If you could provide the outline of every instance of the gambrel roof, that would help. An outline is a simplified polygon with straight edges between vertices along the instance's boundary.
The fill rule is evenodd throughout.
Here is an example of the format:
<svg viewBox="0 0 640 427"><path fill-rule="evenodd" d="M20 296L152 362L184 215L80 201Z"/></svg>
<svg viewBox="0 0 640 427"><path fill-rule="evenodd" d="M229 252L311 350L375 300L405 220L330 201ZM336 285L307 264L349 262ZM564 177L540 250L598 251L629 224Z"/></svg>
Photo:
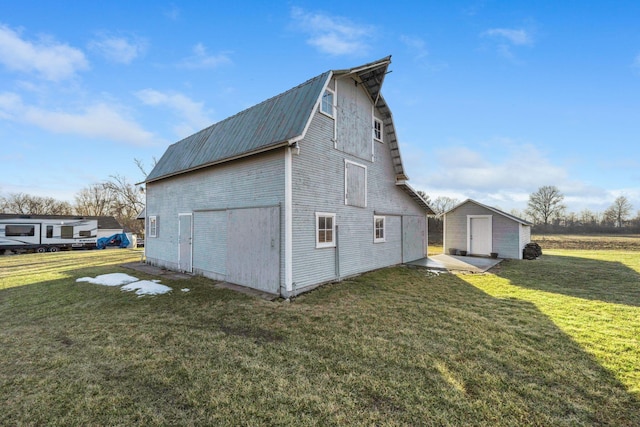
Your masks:
<svg viewBox="0 0 640 427"><path fill-rule="evenodd" d="M403 168L391 113L380 91L392 57L388 57L354 68L328 71L293 88L208 127L168 147L144 182L151 182L270 150L295 144L303 138L325 90L332 77L350 76L358 85L362 85L382 115L386 136L391 151L397 184L429 213L434 214L426 203L405 181L408 179Z"/></svg>

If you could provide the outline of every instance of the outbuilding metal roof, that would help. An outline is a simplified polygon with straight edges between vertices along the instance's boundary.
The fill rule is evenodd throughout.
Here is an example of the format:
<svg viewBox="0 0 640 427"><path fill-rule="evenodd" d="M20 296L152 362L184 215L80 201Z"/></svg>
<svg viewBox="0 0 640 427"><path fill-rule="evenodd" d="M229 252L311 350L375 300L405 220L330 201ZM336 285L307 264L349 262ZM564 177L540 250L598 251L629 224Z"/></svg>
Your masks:
<svg viewBox="0 0 640 427"><path fill-rule="evenodd" d="M468 203L472 203L489 210L495 213L503 216L521 224L531 226L533 225L533 223L505 212L498 209L481 203L472 199L466 199L466 200L458 204L452 208L445 212L438 215L439 216L444 216L464 205Z"/></svg>

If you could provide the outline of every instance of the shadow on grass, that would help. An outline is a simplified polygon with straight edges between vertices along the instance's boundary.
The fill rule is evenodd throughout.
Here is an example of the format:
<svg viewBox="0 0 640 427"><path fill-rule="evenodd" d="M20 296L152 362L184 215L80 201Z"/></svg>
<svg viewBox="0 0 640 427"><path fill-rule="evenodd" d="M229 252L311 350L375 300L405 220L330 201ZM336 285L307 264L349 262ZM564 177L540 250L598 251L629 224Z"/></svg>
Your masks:
<svg viewBox="0 0 640 427"><path fill-rule="evenodd" d="M621 262L569 256L550 255L546 254L534 261L510 261L503 264L497 274L501 277L507 278L516 286L590 300L596 300L609 303L621 304L640 307L640 274Z"/></svg>
<svg viewBox="0 0 640 427"><path fill-rule="evenodd" d="M324 325L336 334L332 341L318 340L312 346L318 348L310 359L324 361L330 353L334 362L356 358L358 365L346 367L345 371L357 376L373 371L380 377L388 379L389 383L359 386L363 405L369 399L369 408L376 410L377 401L389 401L399 421L422 419L425 425L640 425L640 402L614 376L531 302L511 298L505 299L493 297L463 280L464 276L446 275L420 280L415 275L429 275L419 268L398 278L384 272L364 276L322 295L339 305ZM368 310L350 314L350 308L370 306ZM424 412L415 411L415 405L424 408L425 401L430 403ZM358 331L358 340L350 339L350 331ZM417 391L412 395L399 384ZM314 304L325 304L314 296Z"/></svg>
<svg viewBox="0 0 640 427"><path fill-rule="evenodd" d="M189 279L190 294L177 291L186 281L168 282L174 293L142 300L113 288L74 282L77 277L121 271L109 266L72 271L73 279L62 279L0 291L0 344L3 349L3 362L0 366L0 401L12 402L0 414L0 425L143 425L630 425L640 424L640 404L616 379L529 301L495 298L454 275L432 276L422 269L389 268L318 289L287 304L263 301L225 290L214 289L210 280Z"/></svg>

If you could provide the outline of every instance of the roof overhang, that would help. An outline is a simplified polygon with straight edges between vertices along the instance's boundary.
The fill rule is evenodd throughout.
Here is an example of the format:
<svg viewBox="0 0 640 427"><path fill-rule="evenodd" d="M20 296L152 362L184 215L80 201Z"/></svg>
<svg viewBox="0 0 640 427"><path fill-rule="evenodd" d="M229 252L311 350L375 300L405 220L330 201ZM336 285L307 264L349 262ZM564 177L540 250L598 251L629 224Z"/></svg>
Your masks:
<svg viewBox="0 0 640 427"><path fill-rule="evenodd" d="M337 70L333 71L335 76L347 75L352 77L356 82L357 85L362 85L370 96L374 104L377 103L380 96L381 89L389 66L391 62L391 56L386 57L381 59L361 66L349 69Z"/></svg>
<svg viewBox="0 0 640 427"><path fill-rule="evenodd" d="M419 205L426 211L427 215L435 215L435 213L425 200L423 199L406 181L403 180L396 182L396 185L402 189L406 193Z"/></svg>

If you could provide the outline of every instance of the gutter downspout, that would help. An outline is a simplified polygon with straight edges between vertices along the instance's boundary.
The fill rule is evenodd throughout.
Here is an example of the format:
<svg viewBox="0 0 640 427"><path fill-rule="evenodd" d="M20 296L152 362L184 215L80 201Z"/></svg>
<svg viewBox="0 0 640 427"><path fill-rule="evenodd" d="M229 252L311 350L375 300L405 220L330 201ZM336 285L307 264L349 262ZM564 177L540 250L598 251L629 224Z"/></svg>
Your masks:
<svg viewBox="0 0 640 427"><path fill-rule="evenodd" d="M293 289L292 273L293 267L292 255L293 253L292 247L293 229L292 222L293 218L292 207L292 149L290 145L285 148L285 176L284 219L284 238L285 242L284 247L284 285L287 298L289 297Z"/></svg>

